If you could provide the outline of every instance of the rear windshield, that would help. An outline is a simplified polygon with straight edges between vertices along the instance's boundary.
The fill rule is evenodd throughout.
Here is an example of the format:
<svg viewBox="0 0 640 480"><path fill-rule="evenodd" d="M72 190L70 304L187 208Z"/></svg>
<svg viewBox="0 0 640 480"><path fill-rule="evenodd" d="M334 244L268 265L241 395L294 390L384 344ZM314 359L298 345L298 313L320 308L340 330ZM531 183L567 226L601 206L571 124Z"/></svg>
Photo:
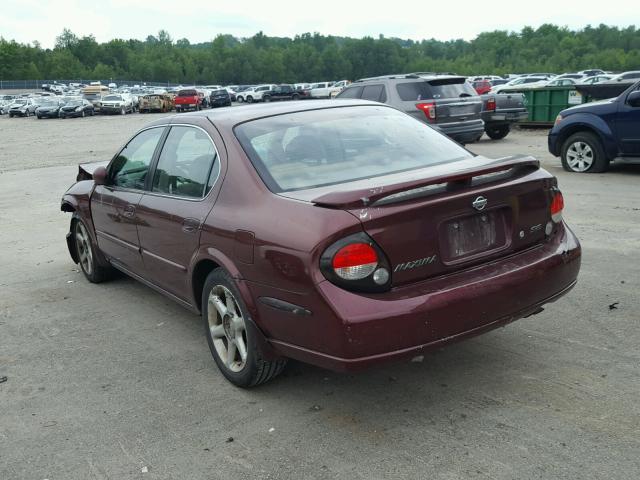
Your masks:
<svg viewBox="0 0 640 480"><path fill-rule="evenodd" d="M109 95L103 97L103 100L108 101L117 101L122 100L122 97L118 95Z"/></svg>
<svg viewBox="0 0 640 480"><path fill-rule="evenodd" d="M179 97L196 96L197 94L196 90L180 90L178 94Z"/></svg>
<svg viewBox="0 0 640 480"><path fill-rule="evenodd" d="M211 93L214 95L226 95L228 92L226 90L222 89L218 90L215 90Z"/></svg>
<svg viewBox="0 0 640 480"><path fill-rule="evenodd" d="M443 79L420 82L400 83L396 85L397 93L403 101L410 101L430 99L451 98L458 98L478 95L472 86L463 79L459 78Z"/></svg>
<svg viewBox="0 0 640 480"><path fill-rule="evenodd" d="M235 132L243 148L268 188L276 193L337 184L395 173L468 158L471 154L460 146L421 122L392 108L380 106L355 106L285 114L251 121L237 126Z"/></svg>

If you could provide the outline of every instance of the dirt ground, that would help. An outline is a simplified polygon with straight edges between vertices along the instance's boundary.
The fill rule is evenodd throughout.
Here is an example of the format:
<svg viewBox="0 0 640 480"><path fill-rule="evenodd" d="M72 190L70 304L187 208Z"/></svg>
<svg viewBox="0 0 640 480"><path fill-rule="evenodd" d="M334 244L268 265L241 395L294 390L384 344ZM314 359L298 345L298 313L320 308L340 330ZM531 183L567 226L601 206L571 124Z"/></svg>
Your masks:
<svg viewBox="0 0 640 480"><path fill-rule="evenodd" d="M109 159L134 131L158 115L137 115L45 120L0 117L0 461L0 479L60 480L81 479L388 479L634 479L640 475L640 314L640 167L616 166L605 175L567 174L547 152L545 130L514 131L503 141L484 140L468 147L475 152L494 157L526 152L542 159L545 167L557 176L566 201L565 218L583 243L583 266L576 289L540 314L426 356L423 361L394 363L355 375L341 375L293 362L277 380L251 391L234 388L220 376L208 350L200 318L133 280L123 278L99 285L88 284L69 257L64 239L70 218L59 210L60 195L73 183L79 162Z"/></svg>

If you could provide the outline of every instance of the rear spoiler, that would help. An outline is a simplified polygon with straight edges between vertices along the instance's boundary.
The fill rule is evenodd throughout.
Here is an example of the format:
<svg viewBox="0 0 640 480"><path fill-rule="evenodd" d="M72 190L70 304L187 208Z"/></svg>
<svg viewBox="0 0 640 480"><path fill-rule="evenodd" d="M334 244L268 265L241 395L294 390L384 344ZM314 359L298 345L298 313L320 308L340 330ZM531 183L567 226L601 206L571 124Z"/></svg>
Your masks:
<svg viewBox="0 0 640 480"><path fill-rule="evenodd" d="M76 181L91 180L93 179L93 173L97 168L102 167L106 168L110 161L99 161L101 162L96 162L80 164L78 168L79 168L77 178L76 176Z"/></svg>
<svg viewBox="0 0 640 480"><path fill-rule="evenodd" d="M531 156L519 155L498 159L494 162L478 167L470 168L447 174L436 175L378 188L370 188L347 191L338 191L329 193L312 200L313 204L324 207L335 208L359 208L366 207L386 197L406 191L437 184L453 184L471 180L475 177L518 168L527 167L536 169L540 168L540 161Z"/></svg>

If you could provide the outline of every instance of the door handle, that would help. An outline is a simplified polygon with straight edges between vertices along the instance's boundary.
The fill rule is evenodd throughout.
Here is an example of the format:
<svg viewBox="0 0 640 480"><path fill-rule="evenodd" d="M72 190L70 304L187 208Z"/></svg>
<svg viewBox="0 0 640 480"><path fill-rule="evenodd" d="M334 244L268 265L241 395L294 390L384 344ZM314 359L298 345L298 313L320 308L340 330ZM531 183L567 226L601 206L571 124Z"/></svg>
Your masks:
<svg viewBox="0 0 640 480"><path fill-rule="evenodd" d="M186 233L195 233L200 227L200 221L197 219L191 218L187 218L183 220L182 226L182 230Z"/></svg>
<svg viewBox="0 0 640 480"><path fill-rule="evenodd" d="M135 215L136 207L133 205L129 204L124 207L123 216L124 216L128 218L133 218Z"/></svg>

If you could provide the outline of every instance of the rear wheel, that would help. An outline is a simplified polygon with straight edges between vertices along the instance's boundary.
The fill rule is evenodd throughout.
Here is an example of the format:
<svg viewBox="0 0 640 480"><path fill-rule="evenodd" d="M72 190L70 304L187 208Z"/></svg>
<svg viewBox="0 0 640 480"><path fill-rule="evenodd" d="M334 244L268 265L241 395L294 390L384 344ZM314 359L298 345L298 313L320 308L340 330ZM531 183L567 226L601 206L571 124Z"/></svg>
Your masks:
<svg viewBox="0 0 640 480"><path fill-rule="evenodd" d="M292 96L292 100L298 100L300 98L298 94L293 94Z"/></svg>
<svg viewBox="0 0 640 480"><path fill-rule="evenodd" d="M73 231L77 256L82 272L89 281L93 283L98 283L102 282L108 278L111 271L109 268L105 268L99 265L97 261L94 247L86 226L82 220L79 219L74 222Z"/></svg>
<svg viewBox="0 0 640 480"><path fill-rule="evenodd" d="M579 132L570 136L564 143L561 152L561 161L564 169L571 172L582 173L600 173L607 170L609 166L609 161L606 157L602 143L596 135L590 132Z"/></svg>
<svg viewBox="0 0 640 480"><path fill-rule="evenodd" d="M485 131L487 135L492 139L497 140L504 138L509 134L510 130L510 125L502 125L500 126L496 126L490 127L492 126L485 127Z"/></svg>
<svg viewBox="0 0 640 480"><path fill-rule="evenodd" d="M257 340L257 334L250 319L248 311L232 278L223 269L219 268L212 271L207 278L203 291L202 300L202 311L207 340L213 357L222 374L233 384L240 387L252 387L268 381L278 375L283 370L287 359L281 358L269 362L263 358Z"/></svg>

